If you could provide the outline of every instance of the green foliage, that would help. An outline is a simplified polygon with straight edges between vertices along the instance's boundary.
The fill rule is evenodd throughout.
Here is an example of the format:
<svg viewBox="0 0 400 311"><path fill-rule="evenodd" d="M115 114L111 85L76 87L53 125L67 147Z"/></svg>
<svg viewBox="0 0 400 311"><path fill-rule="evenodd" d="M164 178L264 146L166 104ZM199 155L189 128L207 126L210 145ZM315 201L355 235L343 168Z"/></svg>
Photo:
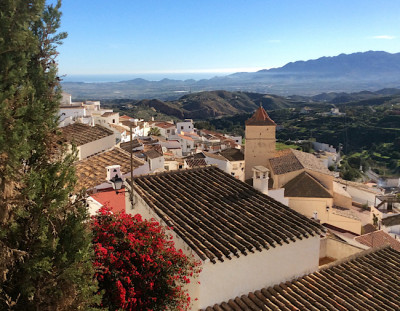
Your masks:
<svg viewBox="0 0 400 311"><path fill-rule="evenodd" d="M148 133L149 137L150 135L153 136L161 136L160 129L156 127L152 127L152 129L151 127Z"/></svg>
<svg viewBox="0 0 400 311"><path fill-rule="evenodd" d="M276 150L292 149L296 149L299 147L296 145L285 142L285 143L280 142L276 142Z"/></svg>
<svg viewBox="0 0 400 311"><path fill-rule="evenodd" d="M352 167L347 163L345 163L341 165L341 170L340 174L343 179L347 180L352 181L356 180L361 177L359 170Z"/></svg>
<svg viewBox="0 0 400 311"><path fill-rule="evenodd" d="M400 174L400 124L399 119L400 104L392 104L392 99L387 103L388 97L383 100L375 101L355 101L349 104L340 106L340 111L346 112L346 115L329 115L330 105L325 103L306 103L313 109L312 113L305 115L301 114L299 109L283 109L267 111L271 118L282 127L277 130L276 136L278 141L314 140L336 146L343 146L342 152L351 157L349 164L353 169L359 169L361 164L364 171L368 168L375 168L387 174ZM214 127L217 131L228 132L234 130L238 133L244 133L245 122L252 114L242 114L236 116L205 120L209 127ZM357 174L353 172L347 172L345 176L356 178ZM303 151L312 151L310 146L305 145L301 147ZM380 106L372 106L376 103ZM203 123L202 127L207 128ZM356 153L360 158L356 157Z"/></svg>
<svg viewBox="0 0 400 311"><path fill-rule="evenodd" d="M44 0L27 1L19 0L2 1L0 20L0 198L0 310L87 310L93 300L93 293L97 287L93 279L91 235L86 223L88 217L82 194L72 198L70 194L74 188L76 179L73 167L74 154L66 154L66 147L61 145L56 148L57 134L57 116L60 94L55 58L57 54L56 47L66 35L57 31L60 24L60 2L53 6L46 6Z"/></svg>

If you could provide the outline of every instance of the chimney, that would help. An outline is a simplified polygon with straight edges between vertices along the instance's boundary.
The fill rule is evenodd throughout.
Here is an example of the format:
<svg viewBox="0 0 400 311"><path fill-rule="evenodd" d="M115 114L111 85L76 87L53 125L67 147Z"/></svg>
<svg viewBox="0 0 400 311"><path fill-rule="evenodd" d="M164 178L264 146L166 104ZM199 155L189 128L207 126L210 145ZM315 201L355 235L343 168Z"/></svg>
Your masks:
<svg viewBox="0 0 400 311"><path fill-rule="evenodd" d="M268 168L267 168L263 166L255 166L252 168L253 174L253 187L257 190L258 190L264 194L268 195L268 188L269 172Z"/></svg>
<svg viewBox="0 0 400 311"><path fill-rule="evenodd" d="M113 178L115 177L118 178L122 178L122 175L120 171L120 165L111 165L113 166L108 166L106 167L107 171L107 179L105 180L109 181Z"/></svg>

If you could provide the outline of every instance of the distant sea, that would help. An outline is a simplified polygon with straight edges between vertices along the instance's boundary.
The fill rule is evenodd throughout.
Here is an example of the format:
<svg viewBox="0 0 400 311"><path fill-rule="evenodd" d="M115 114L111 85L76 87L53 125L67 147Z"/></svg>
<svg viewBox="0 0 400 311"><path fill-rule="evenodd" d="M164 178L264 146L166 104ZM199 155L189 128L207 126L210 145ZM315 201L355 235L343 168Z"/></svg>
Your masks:
<svg viewBox="0 0 400 311"><path fill-rule="evenodd" d="M93 83L116 82L125 81L140 78L150 81L159 81L163 79L184 80L190 79L199 80L204 79L208 79L212 78L216 76L224 76L228 73L164 73L162 74L125 74L87 75L77 75L73 74L69 75L61 76L63 82L78 82Z"/></svg>

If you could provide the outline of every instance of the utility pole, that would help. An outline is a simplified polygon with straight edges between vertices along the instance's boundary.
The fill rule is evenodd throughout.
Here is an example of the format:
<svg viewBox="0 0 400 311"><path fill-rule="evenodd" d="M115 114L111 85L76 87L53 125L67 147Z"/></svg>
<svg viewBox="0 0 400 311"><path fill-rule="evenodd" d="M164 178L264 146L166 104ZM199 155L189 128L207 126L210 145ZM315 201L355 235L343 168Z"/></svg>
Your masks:
<svg viewBox="0 0 400 311"><path fill-rule="evenodd" d="M130 188L131 188L129 193L131 205L131 206L133 210L133 136L132 121L130 121L130 173L131 177L130 184Z"/></svg>

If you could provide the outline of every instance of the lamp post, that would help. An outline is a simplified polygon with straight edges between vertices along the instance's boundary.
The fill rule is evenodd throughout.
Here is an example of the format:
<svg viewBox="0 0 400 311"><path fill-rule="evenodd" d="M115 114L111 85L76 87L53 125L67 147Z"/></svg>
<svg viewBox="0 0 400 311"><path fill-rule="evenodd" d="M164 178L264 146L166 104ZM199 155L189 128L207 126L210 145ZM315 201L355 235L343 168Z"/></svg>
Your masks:
<svg viewBox="0 0 400 311"><path fill-rule="evenodd" d="M132 125L133 119L130 119L130 141L131 139L130 148L130 179L130 190L123 192L129 192L129 197L131 204L132 209L133 207L133 134ZM121 189L123 185L123 180L117 175L114 176L114 177L110 179L113 189L116 191L117 195Z"/></svg>
<svg viewBox="0 0 400 311"><path fill-rule="evenodd" d="M110 181L112 184L113 189L117 191L115 192L118 193L118 190L121 190L123 183L122 177L121 179L117 174L115 177L114 175L114 177L110 179Z"/></svg>

